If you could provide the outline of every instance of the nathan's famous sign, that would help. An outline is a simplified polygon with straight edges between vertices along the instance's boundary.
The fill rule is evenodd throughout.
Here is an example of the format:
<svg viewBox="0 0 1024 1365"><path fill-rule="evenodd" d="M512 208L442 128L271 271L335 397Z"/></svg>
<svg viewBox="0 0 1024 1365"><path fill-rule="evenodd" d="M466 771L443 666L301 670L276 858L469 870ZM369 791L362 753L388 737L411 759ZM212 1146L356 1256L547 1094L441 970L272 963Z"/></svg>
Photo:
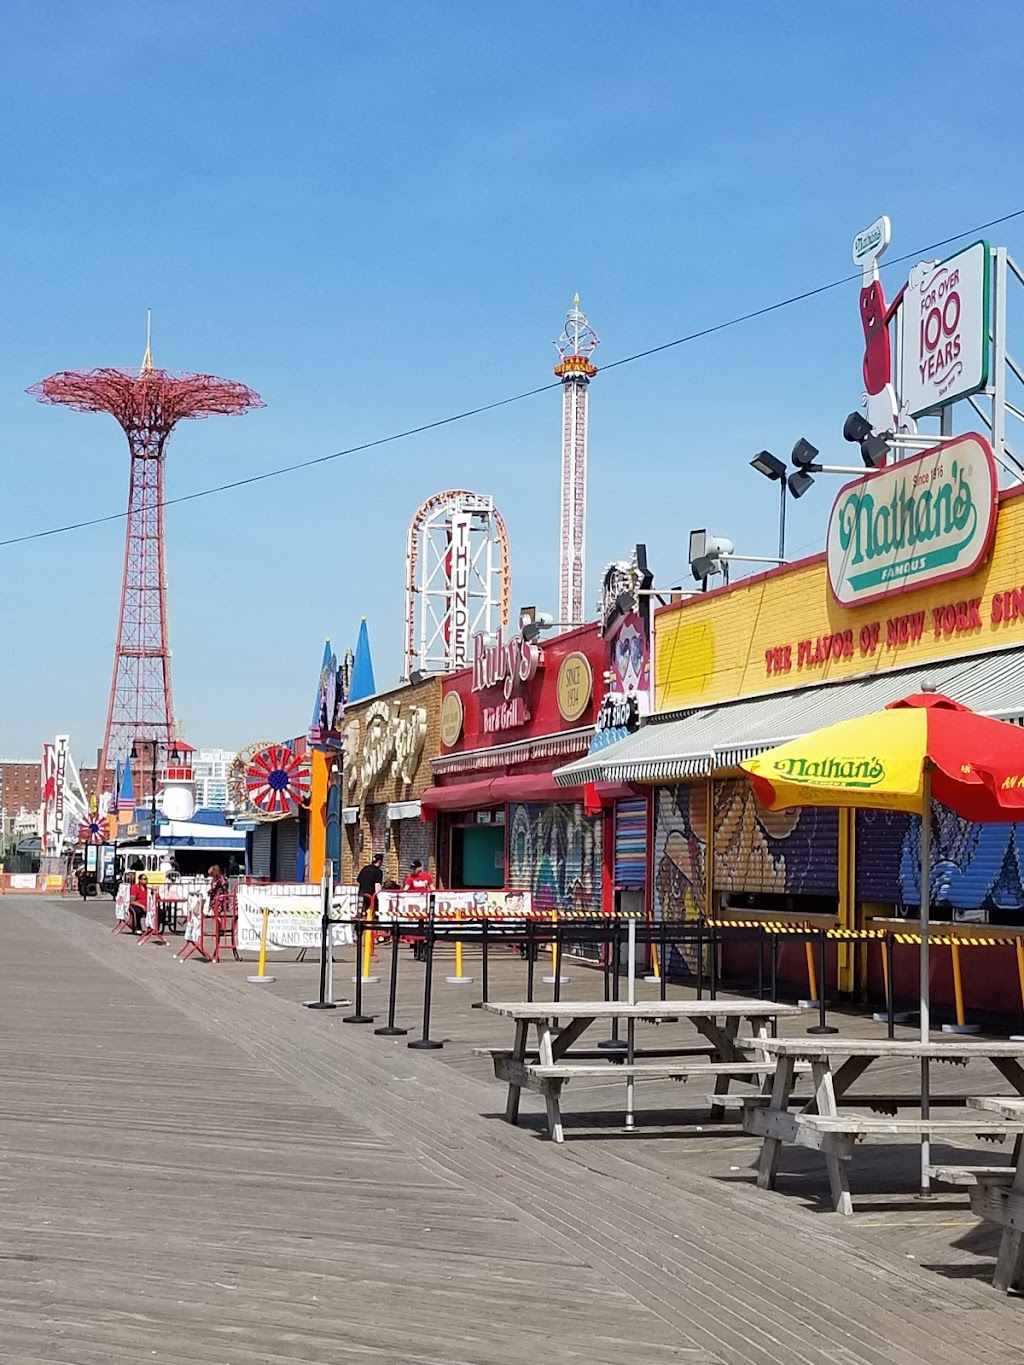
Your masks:
<svg viewBox="0 0 1024 1365"><path fill-rule="evenodd" d="M987 441L978 434L968 434L855 481L841 490L830 516L826 549L829 583L836 602L842 606L856 606L886 597L897 591L938 583L972 573L987 555L996 523L996 467Z"/></svg>
<svg viewBox="0 0 1024 1365"><path fill-rule="evenodd" d="M885 766L877 757L867 758L826 756L813 759L802 757L789 757L776 761L773 765L773 771L790 783L866 789L876 787L886 776Z"/></svg>

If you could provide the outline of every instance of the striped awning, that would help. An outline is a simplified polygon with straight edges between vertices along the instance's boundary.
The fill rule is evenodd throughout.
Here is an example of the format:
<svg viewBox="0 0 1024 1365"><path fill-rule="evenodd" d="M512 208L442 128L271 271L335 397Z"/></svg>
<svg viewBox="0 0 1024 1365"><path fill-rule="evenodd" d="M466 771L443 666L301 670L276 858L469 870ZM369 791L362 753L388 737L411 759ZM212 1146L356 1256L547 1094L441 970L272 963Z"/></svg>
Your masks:
<svg viewBox="0 0 1024 1365"><path fill-rule="evenodd" d="M621 742L555 770L559 785L599 782L658 783L703 776L732 766L773 746L831 724L873 712L928 685L983 714L1024 725L1024 649L1016 648L835 682L659 716Z"/></svg>

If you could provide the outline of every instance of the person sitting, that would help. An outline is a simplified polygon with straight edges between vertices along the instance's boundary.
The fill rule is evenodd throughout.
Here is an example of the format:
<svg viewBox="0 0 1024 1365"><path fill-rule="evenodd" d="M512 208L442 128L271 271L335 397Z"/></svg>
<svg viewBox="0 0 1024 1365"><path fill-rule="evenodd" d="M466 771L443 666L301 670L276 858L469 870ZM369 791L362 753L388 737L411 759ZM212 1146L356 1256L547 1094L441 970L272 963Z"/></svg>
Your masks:
<svg viewBox="0 0 1024 1365"><path fill-rule="evenodd" d="M134 934L142 933L145 927L146 914L149 908L150 894L146 873L140 873L131 888L129 896L128 911L128 917L130 932Z"/></svg>

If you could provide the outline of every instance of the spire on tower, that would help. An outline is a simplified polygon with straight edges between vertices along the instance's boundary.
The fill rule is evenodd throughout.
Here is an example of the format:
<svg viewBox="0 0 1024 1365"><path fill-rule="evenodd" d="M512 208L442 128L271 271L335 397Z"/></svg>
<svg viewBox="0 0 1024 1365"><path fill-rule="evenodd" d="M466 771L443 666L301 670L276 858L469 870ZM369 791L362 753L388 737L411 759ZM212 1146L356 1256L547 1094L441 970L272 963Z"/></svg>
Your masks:
<svg viewBox="0 0 1024 1365"><path fill-rule="evenodd" d="M151 372L154 368L151 347L151 309L147 308L146 339L146 346L145 351L140 369L140 373L146 373Z"/></svg>
<svg viewBox="0 0 1024 1365"><path fill-rule="evenodd" d="M589 382L598 370L590 358L600 341L580 308L578 292L567 314L562 336L554 343L560 358L553 371L563 385L559 618L563 622L581 623L585 611L584 582L587 451L587 402Z"/></svg>

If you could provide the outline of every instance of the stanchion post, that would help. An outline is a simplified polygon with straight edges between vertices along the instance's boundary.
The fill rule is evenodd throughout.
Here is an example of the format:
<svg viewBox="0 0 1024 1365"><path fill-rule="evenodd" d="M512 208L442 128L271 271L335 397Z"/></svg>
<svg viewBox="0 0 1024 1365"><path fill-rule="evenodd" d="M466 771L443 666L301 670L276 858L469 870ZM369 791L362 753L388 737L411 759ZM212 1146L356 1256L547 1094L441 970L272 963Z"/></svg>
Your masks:
<svg viewBox="0 0 1024 1365"><path fill-rule="evenodd" d="M257 974L247 976L247 982L255 984L272 984L277 979L272 975L266 975L266 965L268 926L270 911L269 907L263 907L261 914L261 927L259 961Z"/></svg>
<svg viewBox="0 0 1024 1365"><path fill-rule="evenodd" d="M422 1050L436 1050L444 1047L441 1041L431 1039L429 1035L431 1016L432 982L434 951L434 925L433 912L428 917L426 928L426 940L423 1001L422 1036L407 1043L407 1048Z"/></svg>
<svg viewBox="0 0 1024 1365"><path fill-rule="evenodd" d="M362 961L362 950L366 925L361 914L356 921L356 956L355 993L354 1012L350 1015L343 1017L343 1023L360 1024L373 1022L373 1016L364 1015L362 1011L362 988L363 984Z"/></svg>
<svg viewBox="0 0 1024 1365"><path fill-rule="evenodd" d="M893 937L891 932L886 932L884 942L884 956L886 984L886 994L887 1030L889 1039L893 1039L895 1035L895 1016L893 962Z"/></svg>
<svg viewBox="0 0 1024 1365"><path fill-rule="evenodd" d="M964 999L960 953L960 944L954 940L950 945L953 983L956 1014L956 1024L942 1024L942 1031L946 1033L961 1034L974 1034L980 1032L980 1026L967 1023L965 1016Z"/></svg>
<svg viewBox="0 0 1024 1365"><path fill-rule="evenodd" d="M471 1009L480 1009L487 1003L489 996L489 949L488 932L489 920L485 911L481 917L481 973L482 989L481 1000L472 1003Z"/></svg>
<svg viewBox="0 0 1024 1365"><path fill-rule="evenodd" d="M702 916L698 916L696 923L696 949L697 971L697 985L696 989L698 1002L703 999L704 960L703 955L703 932L704 924Z"/></svg>
<svg viewBox="0 0 1024 1365"><path fill-rule="evenodd" d="M663 908L659 923L659 978L660 982L659 995L662 1001L666 1001L668 952L667 937L667 927L665 915Z"/></svg>
<svg viewBox="0 0 1024 1365"><path fill-rule="evenodd" d="M446 977L447 984L457 985L472 984L472 978L463 974L463 946L461 934L462 924L462 911L457 909L456 914L455 963L454 975Z"/></svg>
<svg viewBox="0 0 1024 1365"><path fill-rule="evenodd" d="M561 929L561 917L556 909L551 911L552 932L551 947L552 975L543 977L543 983L556 986L567 983L569 978L561 976L560 957ZM554 999L559 999L558 995L554 994Z"/></svg>
<svg viewBox="0 0 1024 1365"><path fill-rule="evenodd" d="M331 932L330 897L326 875L322 883L322 897L321 946L319 997L316 1001L307 1003L306 1008L323 1010L336 1008L335 1004L328 998L327 977L328 954L332 952L331 941Z"/></svg>
<svg viewBox="0 0 1024 1365"><path fill-rule="evenodd" d="M392 922L391 939L391 958L387 1026L375 1028L374 1033L379 1036L405 1036L409 1030L395 1026L395 1020L398 974L399 948L400 934L397 916Z"/></svg>
<svg viewBox="0 0 1024 1365"><path fill-rule="evenodd" d="M761 929L755 928L754 933L757 950L757 987L759 999L764 999L764 937Z"/></svg>
<svg viewBox="0 0 1024 1365"><path fill-rule="evenodd" d="M527 922L527 936L526 941L527 963L527 1002L532 1004L534 997L535 956L536 952L536 928L534 919L530 917Z"/></svg>
<svg viewBox="0 0 1024 1365"><path fill-rule="evenodd" d="M612 1001L616 1002L620 999L619 984L619 971L621 952L621 920L617 913L613 923L613 953L611 971ZM596 1044L599 1048L607 1050L621 1051L626 1049L627 1045L619 1036L619 1022L617 1018L613 1018L612 1022L611 1037Z"/></svg>
<svg viewBox="0 0 1024 1365"><path fill-rule="evenodd" d="M813 1035L829 1035L839 1033L838 1027L828 1025L826 1021L825 951L826 937L824 929L819 929L817 937L818 961L818 986L817 993L818 997L819 1019L818 1024L807 1029L807 1033Z"/></svg>
<svg viewBox="0 0 1024 1365"><path fill-rule="evenodd" d="M712 923L711 928L709 954L709 995L712 1002L717 999L718 974L717 935L717 925Z"/></svg>

